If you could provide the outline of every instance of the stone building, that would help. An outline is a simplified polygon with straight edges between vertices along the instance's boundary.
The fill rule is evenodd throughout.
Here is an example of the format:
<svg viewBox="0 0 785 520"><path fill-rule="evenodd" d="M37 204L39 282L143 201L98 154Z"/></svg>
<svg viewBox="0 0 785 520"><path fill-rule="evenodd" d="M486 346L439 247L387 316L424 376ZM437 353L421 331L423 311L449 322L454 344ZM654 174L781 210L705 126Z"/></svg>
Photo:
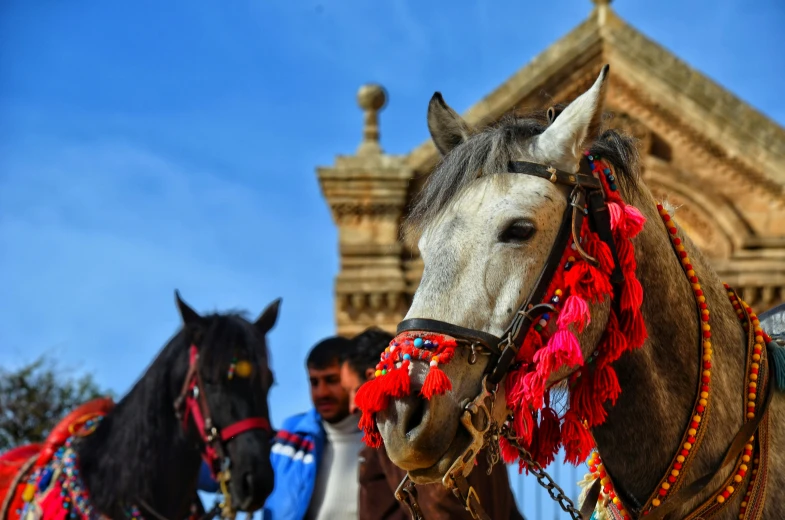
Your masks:
<svg viewBox="0 0 785 520"><path fill-rule="evenodd" d="M605 0L594 0L596 5L589 18L534 59L462 115L471 124L487 124L520 107L543 107L572 100L591 85L603 63L611 63L611 72L606 109L616 114L609 124L639 137L644 180L656 195L680 205L679 222L714 263L723 280L736 287L759 312L785 301L785 130L619 19ZM340 334L355 334L371 324L393 331L408 308L422 272L422 263L415 248L399 241L399 225L414 195L437 163L439 155L430 139L406 155L385 155L379 144L378 114L387 101L384 89L376 84L361 87L357 100L365 114L364 139L355 155L337 157L334 166L318 168L319 181L339 230L340 270L335 283L337 329Z"/></svg>

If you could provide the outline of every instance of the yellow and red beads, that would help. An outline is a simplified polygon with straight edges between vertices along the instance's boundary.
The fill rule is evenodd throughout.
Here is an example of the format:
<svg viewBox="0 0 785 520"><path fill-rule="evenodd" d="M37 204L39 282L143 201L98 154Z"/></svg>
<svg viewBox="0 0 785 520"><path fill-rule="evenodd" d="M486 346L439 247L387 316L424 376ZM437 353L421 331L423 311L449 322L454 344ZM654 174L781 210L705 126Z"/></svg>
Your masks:
<svg viewBox="0 0 785 520"><path fill-rule="evenodd" d="M591 475L596 479L600 479L602 488L600 500L608 499L613 504L619 512L620 516L624 518L631 518L630 514L624 507L621 501L616 495L611 480L604 467L598 452L594 450L588 460L588 464Z"/></svg>
<svg viewBox="0 0 785 520"><path fill-rule="evenodd" d="M700 321L702 340L702 349L701 358L702 368L698 398L694 407L692 417L682 443L681 448L671 465L667 477L663 479L657 492L657 496L651 500L651 507L658 507L664 500L672 489L678 482L685 464L690 455L697 447L702 426L702 420L709 405L712 362L713 353L711 339L710 312L699 280L681 239L677 237L677 228L671 217L662 205L658 204L657 208L667 229L673 246L689 281L698 307L700 311Z"/></svg>

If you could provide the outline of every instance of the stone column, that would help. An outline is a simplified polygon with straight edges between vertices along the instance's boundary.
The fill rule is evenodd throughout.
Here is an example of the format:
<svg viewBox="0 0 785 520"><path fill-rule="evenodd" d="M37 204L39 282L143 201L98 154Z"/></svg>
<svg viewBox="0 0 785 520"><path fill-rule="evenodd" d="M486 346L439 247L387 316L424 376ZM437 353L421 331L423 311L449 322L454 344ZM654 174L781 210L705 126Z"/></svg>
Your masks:
<svg viewBox="0 0 785 520"><path fill-rule="evenodd" d="M399 242L399 227L407 197L407 186L414 172L406 166L405 157L385 154L379 143L378 113L387 103L386 91L378 84L363 85L358 92L358 104L365 113L363 139L355 155L337 156L333 167L318 167L317 172L322 191L330 206L333 218L339 230L340 271L335 283L337 333L352 336L373 324L393 333L409 306L401 263L401 246Z"/></svg>

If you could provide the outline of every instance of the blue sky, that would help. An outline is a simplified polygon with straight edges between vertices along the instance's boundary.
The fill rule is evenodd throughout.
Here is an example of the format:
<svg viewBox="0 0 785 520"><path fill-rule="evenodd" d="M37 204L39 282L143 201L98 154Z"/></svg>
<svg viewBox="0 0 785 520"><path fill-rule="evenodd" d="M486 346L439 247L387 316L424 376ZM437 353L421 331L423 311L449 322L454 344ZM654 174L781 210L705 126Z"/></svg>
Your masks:
<svg viewBox="0 0 785 520"><path fill-rule="evenodd" d="M337 234L316 181L315 166L332 164L335 154L353 153L359 143L362 117L354 98L359 85L371 81L383 83L391 98L381 117L382 145L390 153L405 153L428 138L424 114L431 94L440 89L450 104L462 112L579 23L593 8L589 0L525 2L518 0L444 2L283 0L89 2L85 1L5 0L0 7L0 266L4 278L0 295L0 364L11 368L45 352L76 372L93 371L99 383L123 394L180 324L173 302L174 287L199 311L243 308L256 315L272 299L283 296L282 315L270 338L278 385L271 394L273 421L278 426L286 415L307 408L309 401L302 360L311 345L334 331L333 280L338 269ZM785 6L776 0L749 2L720 0L640 2L618 0L611 5L623 19L779 123L785 126L785 71L781 58L785 43Z"/></svg>

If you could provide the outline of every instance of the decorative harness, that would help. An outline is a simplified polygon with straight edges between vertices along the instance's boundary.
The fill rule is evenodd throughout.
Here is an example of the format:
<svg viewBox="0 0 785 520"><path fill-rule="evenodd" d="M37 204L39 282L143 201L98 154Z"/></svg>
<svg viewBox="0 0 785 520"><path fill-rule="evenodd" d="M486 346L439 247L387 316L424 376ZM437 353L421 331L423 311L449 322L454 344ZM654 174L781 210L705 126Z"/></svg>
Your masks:
<svg viewBox="0 0 785 520"><path fill-rule="evenodd" d="M199 354L196 345L191 345L189 352L189 367L180 393L174 402L175 415L182 423L184 430L188 432L188 419L191 418L204 444L202 456L210 469L212 477L219 482L224 503L218 504L206 516L210 518L215 515L220 507L221 516L228 519L234 519L236 512L231 503L231 494L228 488L231 477L231 460L225 445L234 438L245 432L258 429L268 432L271 438L273 433L269 420L261 416L246 418L219 429L213 422L199 368ZM234 363L229 370L228 378L234 375Z"/></svg>
<svg viewBox="0 0 785 520"><path fill-rule="evenodd" d="M558 268L562 265L572 238L572 250L592 267L604 266L609 275L614 313L622 305L639 307L642 294L633 294L624 282L637 284L634 265L623 266L613 234L606 190L616 191L615 179L609 165L586 152L578 173L570 173L535 163L516 161L509 163L509 172L535 176L571 188L567 196L568 204L556 238L533 289L501 337L437 320L417 318L405 320L399 324L396 337L382 356L375 379L363 386L357 396L358 405L363 411L360 425L365 431L367 444L378 445L381 439L375 424L375 413L386 408L389 399L409 394L409 370L412 359L430 360L430 369L420 393L427 398L451 389L450 381L438 367L451 359L458 346L471 348L469 364L476 362L478 351L492 355L480 392L464 409L461 422L473 438L470 445L454 462L443 478L442 484L452 490L475 519L490 520L475 491L466 480L480 451L488 445L491 467L502 456L512 451L519 457L521 466L534 473L538 481L573 519L589 520L601 496L606 503L621 504L605 467L595 472L582 506L579 510L530 452L515 439L512 416L501 428L493 421L493 406L499 385L518 362L531 328L540 331L557 311L554 305L559 302L560 290L545 304ZM750 370L755 362L755 379L764 384L765 392L750 393L751 407L758 407L736 436L719 468L678 491L669 479L675 478L672 468L646 504L648 518L659 520L703 491L714 476L733 461L750 459L750 439L760 426L771 398L765 375L765 332L755 333L756 319L750 318L751 310L745 310L742 321L751 338L749 346ZM423 519L413 484L407 475L396 492L396 498L407 506L415 520ZM701 315L703 346L710 333L707 329L708 309L690 265L688 275L695 291ZM570 337L556 338L569 345L559 352L561 365L579 364L583 360L577 341L570 345ZM571 426L580 443L593 442L587 426L602 423L602 419ZM593 246L591 255L583 248L582 231L588 227L605 246ZM645 338L645 326L637 309L637 323L631 322L636 329L633 348L640 346ZM708 379L704 356L700 391L695 406L706 409L701 403ZM703 430L694 417L685 434L685 443ZM685 267L690 263L679 241L673 246ZM673 461L679 468L686 467L683 447ZM678 241L672 221L664 216L672 240ZM573 460L585 460L584 446L577 446ZM766 461L765 443L758 446L759 461ZM735 483L747 473L736 471L731 477ZM584 301L582 310L570 309L571 313L589 312ZM595 471L601 463L596 453L593 457ZM614 401L618 390L605 397ZM629 518L630 511L624 510L620 517ZM765 478L756 480L760 489ZM733 304L748 309L745 304L737 302ZM586 323L575 323L579 330ZM665 500L671 488L674 492ZM524 423L523 430L531 430Z"/></svg>

